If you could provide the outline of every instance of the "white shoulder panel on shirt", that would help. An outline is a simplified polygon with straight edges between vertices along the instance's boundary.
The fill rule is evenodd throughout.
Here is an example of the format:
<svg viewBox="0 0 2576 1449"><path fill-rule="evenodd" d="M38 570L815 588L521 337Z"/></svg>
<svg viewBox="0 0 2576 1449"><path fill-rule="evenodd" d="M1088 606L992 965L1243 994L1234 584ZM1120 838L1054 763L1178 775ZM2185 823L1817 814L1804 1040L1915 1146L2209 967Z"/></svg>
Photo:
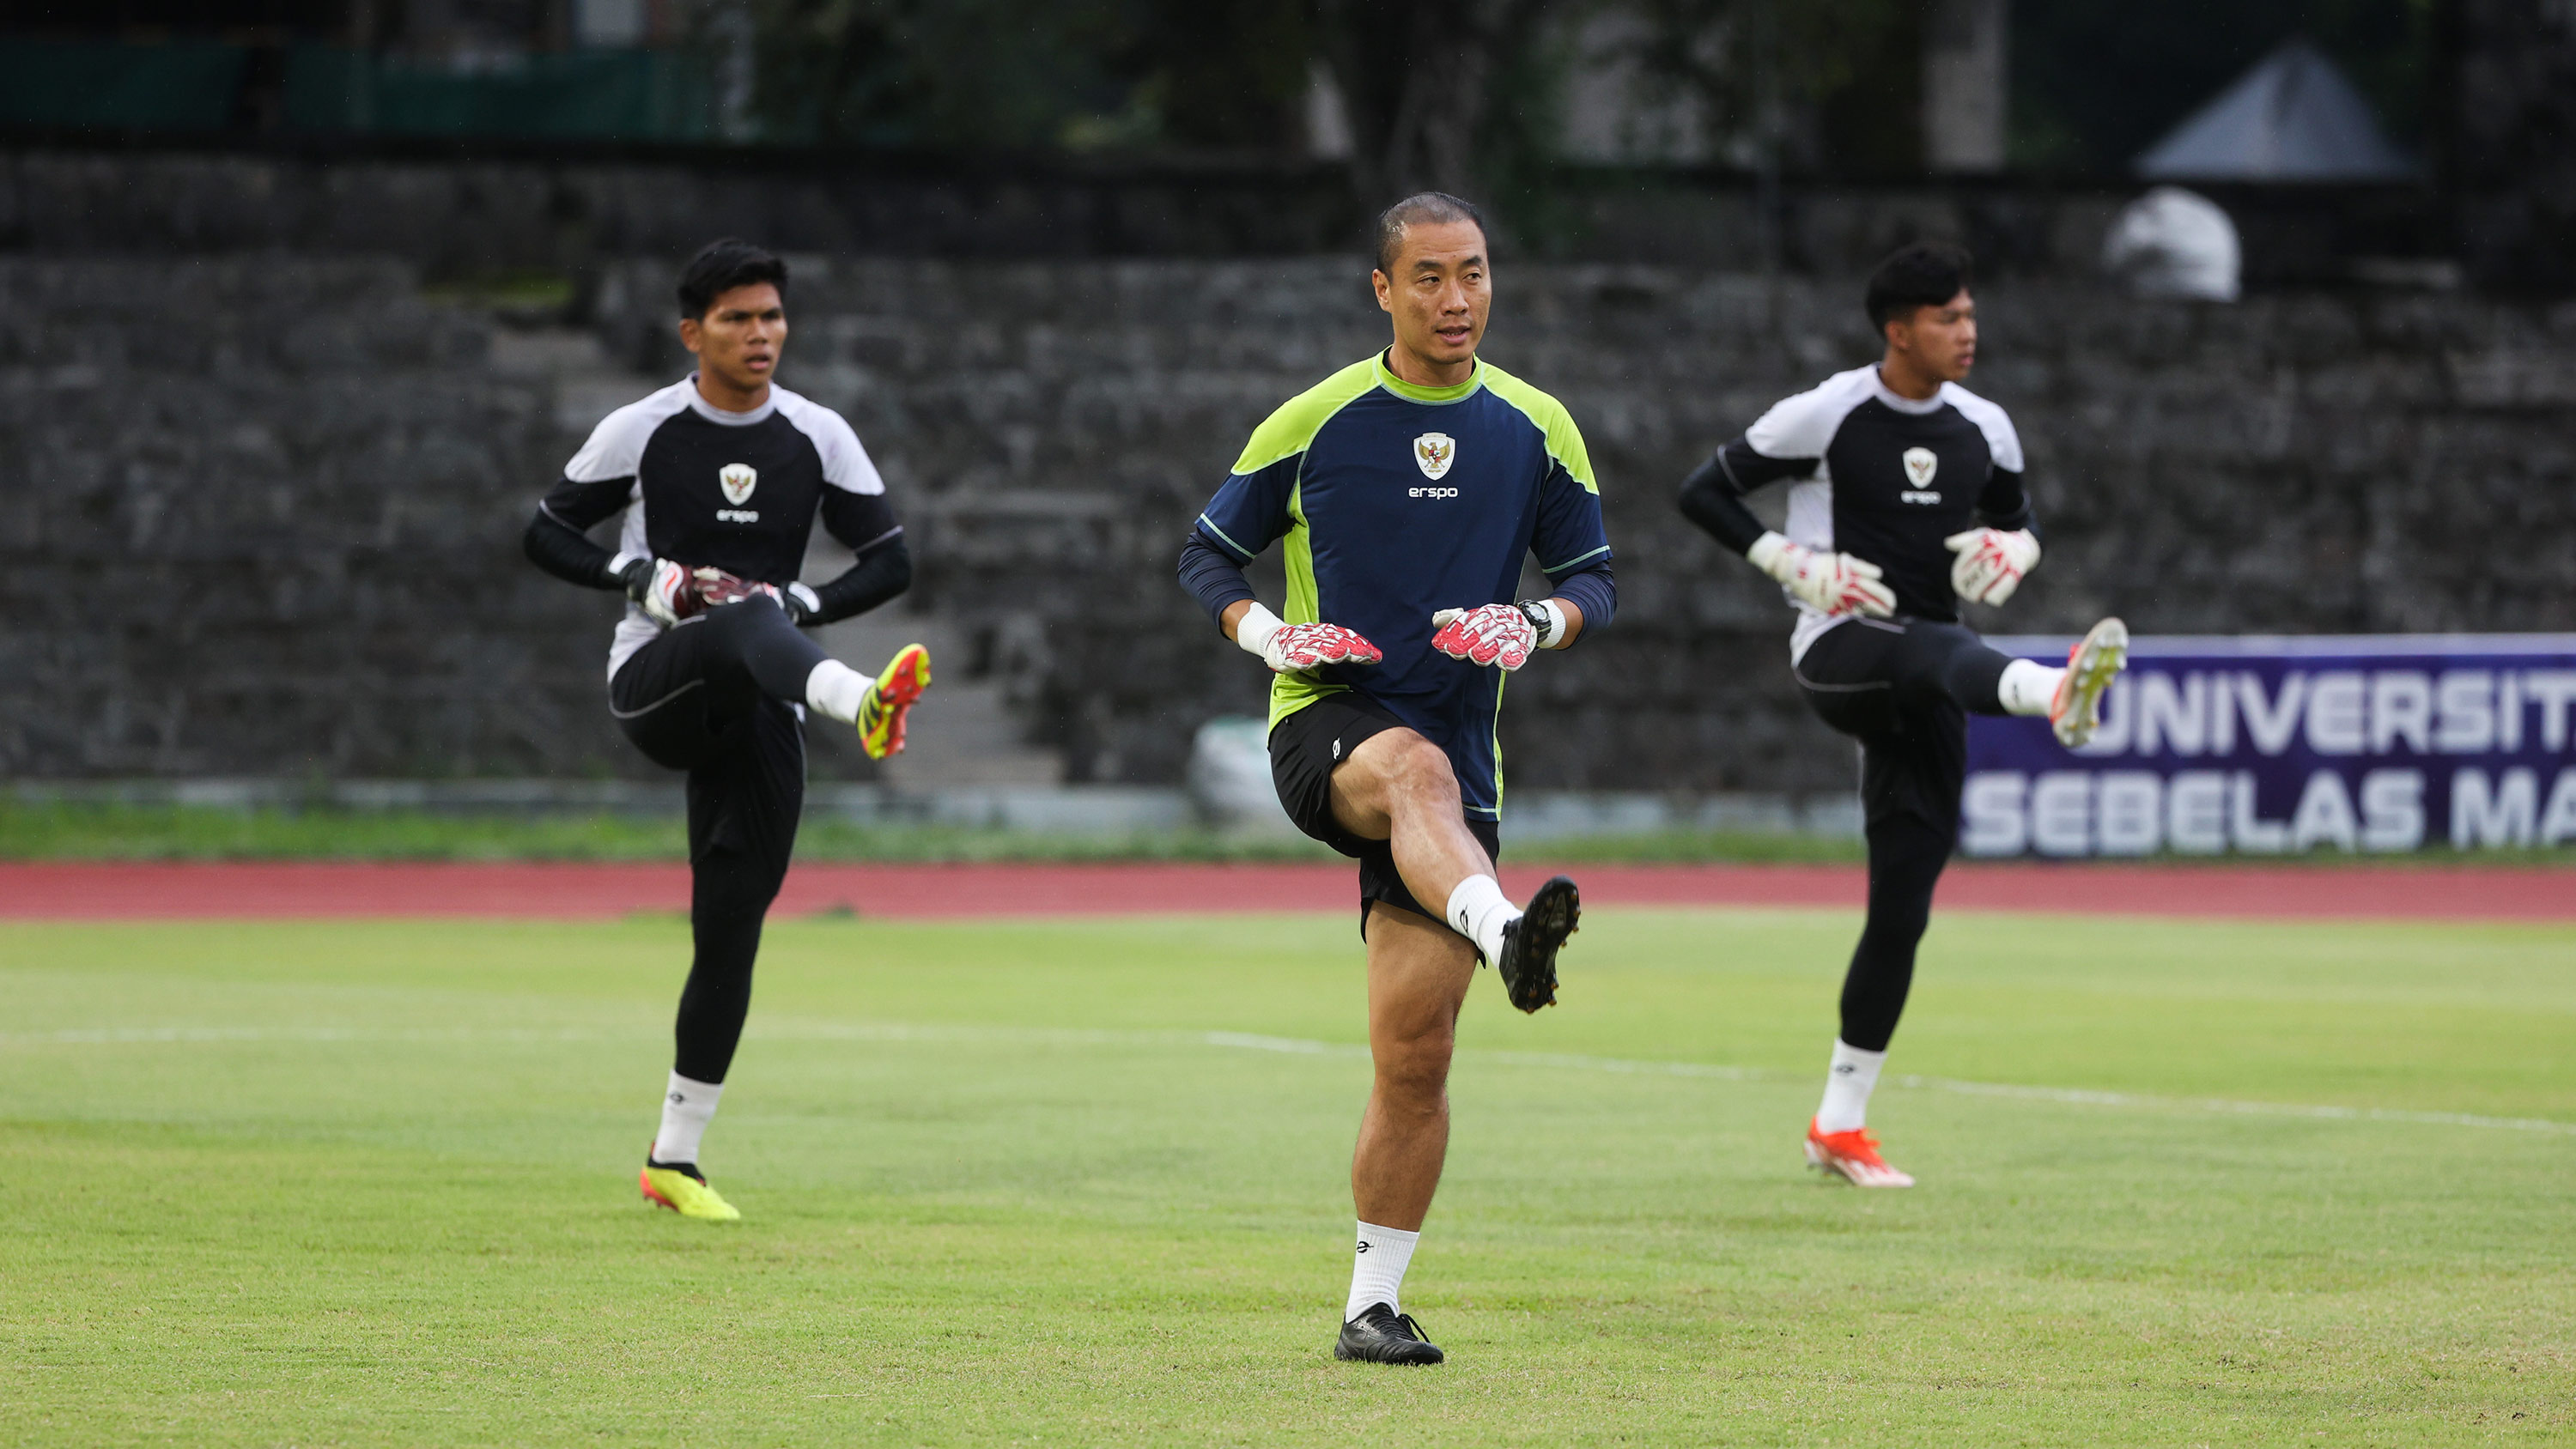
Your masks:
<svg viewBox="0 0 2576 1449"><path fill-rule="evenodd" d="M1819 386L1776 403L1745 432L1746 443L1767 458L1822 458L1847 414L1873 395L1874 366L1865 366L1832 376Z"/></svg>
<svg viewBox="0 0 2576 1449"><path fill-rule="evenodd" d="M694 382L687 378L614 411L595 427L586 443L565 466L564 476L572 482L593 482L635 476L642 451L656 428L689 405Z"/></svg>
<svg viewBox="0 0 2576 1449"><path fill-rule="evenodd" d="M772 392L781 415L812 441L820 457L825 482L853 493L874 495L885 493L884 481L849 423L837 412L773 384Z"/></svg>
<svg viewBox="0 0 2576 1449"><path fill-rule="evenodd" d="M2025 460L2017 432L2003 408L1953 383L1944 383L1940 397L1979 427L1988 442L1993 467L2004 472L2024 472Z"/></svg>

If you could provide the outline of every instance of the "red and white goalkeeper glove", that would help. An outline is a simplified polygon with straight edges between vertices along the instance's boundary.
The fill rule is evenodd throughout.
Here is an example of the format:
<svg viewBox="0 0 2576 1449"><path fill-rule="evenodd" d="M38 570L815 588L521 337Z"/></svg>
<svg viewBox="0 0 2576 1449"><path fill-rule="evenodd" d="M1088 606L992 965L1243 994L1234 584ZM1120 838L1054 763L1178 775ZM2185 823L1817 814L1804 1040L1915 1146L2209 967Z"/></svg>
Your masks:
<svg viewBox="0 0 2576 1449"><path fill-rule="evenodd" d="M657 625L668 628L702 611L705 604L689 567L664 559L641 558L628 561L618 572L628 595Z"/></svg>
<svg viewBox="0 0 2576 1449"><path fill-rule="evenodd" d="M1522 607L1512 604L1490 604L1471 609L1444 609L1434 614L1431 621L1438 628L1431 641L1433 648L1446 655L1480 665L1497 665L1508 672L1524 665L1539 642L1539 630Z"/></svg>
<svg viewBox="0 0 2576 1449"><path fill-rule="evenodd" d="M707 608L743 602L756 597L766 597L786 608L786 600L777 587L764 583L747 581L720 569L702 566L692 571L693 586Z"/></svg>
<svg viewBox="0 0 2576 1449"><path fill-rule="evenodd" d="M1256 602L1237 622L1236 641L1240 647L1261 657L1275 673L1292 673L1335 663L1374 664L1382 662L1382 651L1353 630L1327 623L1287 624Z"/></svg>
<svg viewBox="0 0 2576 1449"><path fill-rule="evenodd" d="M630 596L655 623L667 629L710 608L766 596L788 611L791 619L799 619L802 598L791 605L790 598L774 585L748 581L711 566L692 567L663 559L631 559L616 571ZM808 605L801 612L815 612Z"/></svg>
<svg viewBox="0 0 2576 1449"><path fill-rule="evenodd" d="M1848 554L1818 551L1796 543L1775 532L1767 532L1747 551L1746 558L1780 583L1793 597L1830 616L1860 614L1887 617L1894 613L1895 595L1881 580L1884 572L1876 565Z"/></svg>
<svg viewBox="0 0 2576 1449"><path fill-rule="evenodd" d="M1954 590L1960 598L1981 604L2000 605L2011 597L2023 577L2040 558L2040 544L2028 529L2007 532L1988 528L1980 528L1946 537L1944 547L1958 553L1951 575Z"/></svg>

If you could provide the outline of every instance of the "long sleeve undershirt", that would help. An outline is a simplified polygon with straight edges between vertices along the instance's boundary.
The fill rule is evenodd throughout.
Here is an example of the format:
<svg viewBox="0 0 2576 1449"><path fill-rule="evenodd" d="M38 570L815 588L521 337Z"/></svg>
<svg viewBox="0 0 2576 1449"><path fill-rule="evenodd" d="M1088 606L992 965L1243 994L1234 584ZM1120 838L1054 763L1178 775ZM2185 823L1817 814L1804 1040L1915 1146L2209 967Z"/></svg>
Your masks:
<svg viewBox="0 0 2576 1449"><path fill-rule="evenodd" d="M1722 446L1683 480L1678 501L1681 512L1734 552L1744 553L1768 531L1743 500L1748 494L1778 481L1812 475L1818 463L1816 458L1773 458L1757 452L1745 437L1740 436ZM1979 493L1976 516L1982 525L2008 531L2033 527L2034 513L2020 472L1994 468Z"/></svg>
<svg viewBox="0 0 2576 1449"><path fill-rule="evenodd" d="M822 607L801 622L814 626L857 616L906 592L914 573L901 528L882 496L829 487L823 497L819 516L827 532L858 554L853 567L813 590ZM626 505L632 479L617 479L607 485L560 482L539 506L522 538L527 557L544 571L574 584L608 590L624 589L624 579L610 567L617 555L588 538L585 531Z"/></svg>

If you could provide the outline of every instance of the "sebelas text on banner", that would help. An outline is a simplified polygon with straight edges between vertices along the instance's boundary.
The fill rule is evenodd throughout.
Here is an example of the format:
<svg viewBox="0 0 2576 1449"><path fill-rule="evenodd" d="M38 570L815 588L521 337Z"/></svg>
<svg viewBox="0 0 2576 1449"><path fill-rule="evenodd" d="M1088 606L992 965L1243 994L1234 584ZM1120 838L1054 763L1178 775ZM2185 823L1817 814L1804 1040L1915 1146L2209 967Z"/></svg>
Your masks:
<svg viewBox="0 0 2576 1449"><path fill-rule="evenodd" d="M2103 727L2089 745L2071 752L2058 744L2044 719L1971 717L1960 845L1967 855L2287 854L2318 849L2386 853L2446 845L2462 848L2550 846L2576 840L2576 636L2136 637L2127 672L2106 697ZM1996 637L1994 648L2045 662L2063 661L2065 641Z"/></svg>

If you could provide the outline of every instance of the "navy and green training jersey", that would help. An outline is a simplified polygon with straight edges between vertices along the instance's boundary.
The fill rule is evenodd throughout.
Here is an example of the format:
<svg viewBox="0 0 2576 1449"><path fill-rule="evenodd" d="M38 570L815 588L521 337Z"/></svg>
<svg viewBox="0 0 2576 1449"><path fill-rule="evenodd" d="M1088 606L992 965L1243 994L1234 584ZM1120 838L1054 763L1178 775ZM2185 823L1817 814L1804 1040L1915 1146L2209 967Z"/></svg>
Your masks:
<svg viewBox="0 0 2576 1449"><path fill-rule="evenodd" d="M1350 366L1283 406L1259 427L1196 527L1200 536L1242 563L1284 538L1288 580L1284 617L1289 623L1330 622L1354 629L1384 651L1376 666L1338 665L1274 678L1271 725L1327 694L1347 689L1363 693L1448 752L1469 814L1498 820L1502 785L1495 723L1507 672L1444 656L1430 647L1435 611L1513 601L1525 554L1553 579L1606 564L1610 554L1596 484L1581 435L1558 400L1480 360L1468 382L1444 389L1410 385L1387 370L1382 355Z"/></svg>

